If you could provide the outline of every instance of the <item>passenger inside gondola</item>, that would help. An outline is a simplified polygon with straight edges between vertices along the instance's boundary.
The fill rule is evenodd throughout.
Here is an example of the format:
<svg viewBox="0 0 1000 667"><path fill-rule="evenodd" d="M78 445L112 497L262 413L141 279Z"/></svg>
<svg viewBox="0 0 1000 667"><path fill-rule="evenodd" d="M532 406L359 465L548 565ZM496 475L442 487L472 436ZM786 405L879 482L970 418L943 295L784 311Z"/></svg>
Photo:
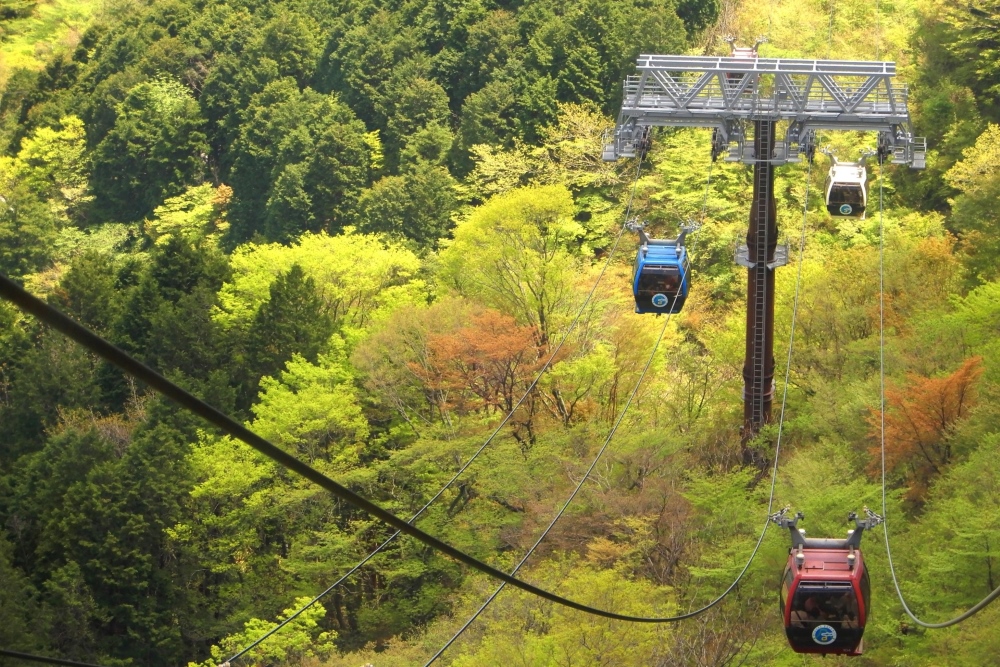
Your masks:
<svg viewBox="0 0 1000 667"><path fill-rule="evenodd" d="M648 273L640 274L638 290L640 296L652 297L656 294L663 294L667 296L672 296L676 295L680 287L680 276Z"/></svg>
<svg viewBox="0 0 1000 667"><path fill-rule="evenodd" d="M832 591L801 591L794 597L792 609L790 613L790 621L794 627L803 628L809 622L838 623L847 628L858 628L858 607L856 597L850 593L840 593Z"/></svg>
<svg viewBox="0 0 1000 667"><path fill-rule="evenodd" d="M834 184L831 189L830 196L830 204L833 205L849 204L856 207L860 207L865 205L863 190L856 185L840 185Z"/></svg>

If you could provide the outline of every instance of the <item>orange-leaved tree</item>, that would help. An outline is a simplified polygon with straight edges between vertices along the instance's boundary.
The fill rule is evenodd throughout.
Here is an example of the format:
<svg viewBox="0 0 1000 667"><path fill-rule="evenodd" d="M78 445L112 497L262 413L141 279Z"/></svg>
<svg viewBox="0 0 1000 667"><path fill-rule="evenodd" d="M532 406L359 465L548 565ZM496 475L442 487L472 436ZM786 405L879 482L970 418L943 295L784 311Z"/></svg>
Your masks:
<svg viewBox="0 0 1000 667"><path fill-rule="evenodd" d="M982 373L982 358L977 356L968 358L953 374L938 378L930 378L910 373L906 387L886 387L885 440L885 462L887 473L901 476L908 486L907 499L912 502L921 502L931 480L950 463L954 455L950 436L957 422L967 415L976 402L976 384ZM874 406L869 417L872 438L879 440L881 419L878 408ZM877 445L871 450L874 456L871 468L876 475L880 470L880 449Z"/></svg>
<svg viewBox="0 0 1000 667"><path fill-rule="evenodd" d="M537 344L535 327L517 325L513 318L490 308L472 316L470 324L453 332L431 335L428 340L428 356L424 365L411 364L412 371L432 390L447 398L451 408L461 412L482 409L506 413L510 412L544 362L544 348ZM525 447L533 443L535 435L533 418L537 411L536 392L532 390L512 420L515 438Z"/></svg>

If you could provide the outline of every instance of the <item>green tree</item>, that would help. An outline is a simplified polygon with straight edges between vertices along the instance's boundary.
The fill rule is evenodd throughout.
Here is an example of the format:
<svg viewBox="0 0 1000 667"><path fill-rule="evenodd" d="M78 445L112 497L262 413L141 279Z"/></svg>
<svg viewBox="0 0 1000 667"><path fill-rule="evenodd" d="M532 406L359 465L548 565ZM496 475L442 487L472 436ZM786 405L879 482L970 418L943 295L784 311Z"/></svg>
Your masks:
<svg viewBox="0 0 1000 667"><path fill-rule="evenodd" d="M231 211L231 234L235 240L245 240L258 233L271 240L289 241L305 231L337 231L348 222L361 189L366 184L369 159L364 128L349 109L334 96L323 95L307 88L300 92L294 79L286 78L271 83L252 99L233 149L235 156L231 178L234 193Z"/></svg>
<svg viewBox="0 0 1000 667"><path fill-rule="evenodd" d="M447 245L441 255L441 275L445 282L463 295L474 297L502 312L513 314L521 324L534 327L543 345L560 325L559 318L566 311L572 295L571 268L576 262L571 249L584 231L579 223L573 220L573 202L569 192L563 185L518 189L491 199L455 228L453 241Z"/></svg>
<svg viewBox="0 0 1000 667"><path fill-rule="evenodd" d="M324 350L333 331L332 321L316 291L315 281L306 275L300 265L294 263L287 272L279 274L270 287L270 297L257 311L250 325L247 338L247 357L250 372L246 389L247 398L252 398L262 376L277 377L287 361L298 355L310 362L315 362L319 354Z"/></svg>
<svg viewBox="0 0 1000 667"><path fill-rule="evenodd" d="M341 35L334 35L327 47L327 56L323 65L323 89L341 91L345 101L369 127L385 128L387 119L383 110L387 105L385 86L390 79L396 65L417 54L419 43L412 26L404 25L399 15L386 9L374 11L375 7L368 7L360 13L357 20Z"/></svg>
<svg viewBox="0 0 1000 667"><path fill-rule="evenodd" d="M452 225L451 215L457 206L455 191L457 184L444 167L435 166L430 162L418 161L401 176L387 176L363 192L358 204L359 230L370 233L383 233L391 237L411 240L421 248L433 247L446 236Z"/></svg>
<svg viewBox="0 0 1000 667"><path fill-rule="evenodd" d="M12 650L31 651L39 648L40 638L37 633L38 623L31 623L35 592L26 576L13 562L13 549L5 533L0 533L0 641L4 647Z"/></svg>
<svg viewBox="0 0 1000 667"><path fill-rule="evenodd" d="M226 331L237 331L249 325L258 310L270 297L270 286L279 274L298 264L313 282L325 309L337 329L361 329L380 316L380 312L397 304L426 299L426 284L416 279L421 263L411 250L375 235L358 234L349 230L338 236L323 234L305 234L290 246L275 244L249 244L239 247L230 258L232 277L219 291L220 309L214 315Z"/></svg>
<svg viewBox="0 0 1000 667"><path fill-rule="evenodd" d="M92 185L95 195L95 207L104 220L135 221L147 216L168 197L179 195L188 186L199 182L204 170L204 157L208 147L202 128L204 122L196 101L182 84L169 78L138 84L116 109L115 125L95 149Z"/></svg>
<svg viewBox="0 0 1000 667"><path fill-rule="evenodd" d="M218 242L229 226L226 216L226 210L232 196L232 189L225 185L214 187L208 183L192 187L182 194L168 199L153 211L153 218L146 221L144 227L146 234L157 244L165 244L172 235L180 236L193 243L199 243L203 241Z"/></svg>
<svg viewBox="0 0 1000 667"><path fill-rule="evenodd" d="M82 122L74 116L61 119L60 129L41 127L24 139L16 157L0 157L0 267L6 274L19 278L44 268L54 255L53 248L57 232L70 223L81 219L83 205L88 203Z"/></svg>
<svg viewBox="0 0 1000 667"><path fill-rule="evenodd" d="M82 213L81 207L91 200L88 190L88 167L85 152L85 136L83 122L75 116L68 116L60 119L59 128L41 127L24 139L17 156L15 169L18 173L18 178L40 199L49 203L61 223L80 220Z"/></svg>
<svg viewBox="0 0 1000 667"><path fill-rule="evenodd" d="M322 631L319 625L326 613L324 606L317 602L265 643L247 654L245 659L255 664L295 664L309 658L325 657L334 650L337 633ZM246 622L243 632L228 636L217 646L212 647L213 660L206 661L203 667L213 667L272 629L277 623L255 618ZM304 597L295 600L295 604L278 616L277 622L284 620L311 599ZM188 667L199 667L192 662Z"/></svg>
<svg viewBox="0 0 1000 667"><path fill-rule="evenodd" d="M111 260L107 255L94 251L85 251L73 259L69 269L62 278L59 288L55 295L55 300L62 309L86 326L102 333L110 332L119 315L122 306L117 289L115 268Z"/></svg>
<svg viewBox="0 0 1000 667"><path fill-rule="evenodd" d="M957 163L944 175L949 184L960 192L953 201L952 225L958 232L972 279L981 283L998 277L997 262L1000 252L997 238L1000 231L1000 215L995 204L1000 194L1000 125L991 124L979 137L974 145L964 151L962 160Z"/></svg>
<svg viewBox="0 0 1000 667"><path fill-rule="evenodd" d="M369 435L369 425L362 411L358 396L353 384L354 374L345 357L343 340L335 338L328 353L319 355L315 362L310 363L297 353L287 363L286 369L261 381L261 400L253 409L256 418L254 424L255 429L270 440L310 460L320 459L337 462L339 467L347 469L357 465L358 447L364 444Z"/></svg>
<svg viewBox="0 0 1000 667"><path fill-rule="evenodd" d="M220 328L211 315L217 292L229 275L226 260L217 249L206 243L195 244L179 236L171 235L166 243L155 247L149 264L140 275L137 285L128 291L123 311L115 327L115 336L125 348L160 370L167 372L180 371L192 378L206 379L218 365L223 347Z"/></svg>
<svg viewBox="0 0 1000 667"><path fill-rule="evenodd" d="M386 129L385 142L391 164L398 164L400 152L410 137L429 125L446 125L450 118L447 93L441 85L434 80L427 77L426 66L420 60L411 60L396 67L385 87L385 95L379 110L386 119Z"/></svg>

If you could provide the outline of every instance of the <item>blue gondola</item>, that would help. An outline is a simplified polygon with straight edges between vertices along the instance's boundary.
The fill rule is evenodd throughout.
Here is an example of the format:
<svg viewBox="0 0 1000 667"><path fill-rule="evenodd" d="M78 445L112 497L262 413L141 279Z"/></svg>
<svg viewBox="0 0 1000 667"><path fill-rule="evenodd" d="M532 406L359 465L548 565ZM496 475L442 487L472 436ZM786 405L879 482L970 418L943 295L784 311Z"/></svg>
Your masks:
<svg viewBox="0 0 1000 667"><path fill-rule="evenodd" d="M654 313L659 314L680 312L688 296L690 284L690 273L688 255L683 241L690 228L683 228L677 239L651 239L640 227L639 232L641 244L636 257L633 276L633 289L636 313Z"/></svg>

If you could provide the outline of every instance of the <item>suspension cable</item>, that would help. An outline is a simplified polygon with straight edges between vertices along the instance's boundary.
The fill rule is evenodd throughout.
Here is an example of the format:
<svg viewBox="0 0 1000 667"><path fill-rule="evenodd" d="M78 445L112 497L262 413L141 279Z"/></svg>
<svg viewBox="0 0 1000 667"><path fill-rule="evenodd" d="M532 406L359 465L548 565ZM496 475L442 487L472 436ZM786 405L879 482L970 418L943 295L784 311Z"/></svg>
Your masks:
<svg viewBox="0 0 1000 667"><path fill-rule="evenodd" d="M903 609L912 621L922 627L930 629L942 629L963 622L996 600L1000 595L1000 585L966 611L946 621L935 623L925 622L914 614L907 603L901 588L892 557L888 527L885 441L885 366L884 351L885 345L884 322L884 235L883 212L883 170L880 164L879 173L879 316L880 424L881 483L883 527L884 540L889 567L894 587Z"/></svg>
<svg viewBox="0 0 1000 667"><path fill-rule="evenodd" d="M624 222L617 235L605 262L590 290L567 329L533 380L517 402L484 442L473 454L454 474L441 489L406 521L411 524L415 521L451 487L492 442L534 389L542 376L548 369L579 321L585 309L593 297L615 255L629 220L643 164L644 156L640 154L625 211ZM333 583L284 620L226 660L220 667L227 667L283 628L335 589L391 544L401 533L397 530Z"/></svg>
<svg viewBox="0 0 1000 667"><path fill-rule="evenodd" d="M4 649L0 649L0 656L5 656L30 662L36 662L55 665L63 665L69 667L102 667L91 663L87 663L76 661L32 654Z"/></svg>
<svg viewBox="0 0 1000 667"><path fill-rule="evenodd" d="M574 601L513 577L412 525L373 502L331 479L315 468L291 455L224 413L188 392L92 331L26 291L5 275L0 274L0 296L81 345L92 352L176 403L181 407L199 416L225 433L249 446L279 465L305 478L344 501L457 561L490 576L506 582L531 594L579 611L611 619L645 623L664 623L667 619L635 616L607 611Z"/></svg>
<svg viewBox="0 0 1000 667"><path fill-rule="evenodd" d="M773 504L786 403L793 349L804 253L809 191L812 163L808 164L803 209L802 229L799 246L799 265L797 275L784 388L779 419L767 514L770 516ZM515 576L548 534L576 496L604 453L626 413L653 359L670 319L669 313L648 360L620 415L589 468L562 507L534 544L510 573ZM729 587L719 596L699 609L664 620L674 622L692 618L708 611L724 599L739 583L748 570L758 552L770 524L768 519L745 566ZM454 635L427 662L424 667L429 667L462 635L503 590L507 584L501 583L497 588ZM710 166L703 203L702 220L706 220L711 172Z"/></svg>
<svg viewBox="0 0 1000 667"><path fill-rule="evenodd" d="M884 317L884 188L883 167L880 161L879 166L879 315L880 421L880 449L883 532L887 558L894 587L903 609L910 619L918 625L928 629L941 629L961 623L980 611L1000 597L1000 585L966 611L946 621L935 623L926 622L916 616L907 603L897 576L891 551L887 518L887 493L885 451L885 369L884 350L885 346ZM876 0L876 61L880 57L881 47L880 21L881 5L880 0Z"/></svg>
<svg viewBox="0 0 1000 667"><path fill-rule="evenodd" d="M628 411L631 404L638 392L644 378L650 367L671 319L672 313L667 315L644 367L618 418L613 425L589 467L579 481L570 495L535 542L509 574L516 575L551 531L581 490L605 452ZM466 622L428 661L424 666L427 667L433 663L461 636L504 589L507 585L503 581L480 607ZM690 278L682 273L682 280L675 293L675 300L679 296L684 281Z"/></svg>

